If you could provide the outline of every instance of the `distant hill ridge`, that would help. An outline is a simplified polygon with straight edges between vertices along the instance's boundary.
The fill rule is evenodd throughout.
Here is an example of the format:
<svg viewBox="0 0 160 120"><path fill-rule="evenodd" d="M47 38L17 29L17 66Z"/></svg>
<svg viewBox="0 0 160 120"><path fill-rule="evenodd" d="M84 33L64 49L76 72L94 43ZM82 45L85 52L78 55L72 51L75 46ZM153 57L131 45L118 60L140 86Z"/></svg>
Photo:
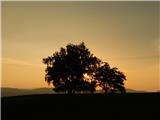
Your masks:
<svg viewBox="0 0 160 120"><path fill-rule="evenodd" d="M55 92L50 88L42 88L30 89L26 89L12 88L1 88L1 97L12 96L24 95L37 94L55 94ZM145 92L143 91L138 91L131 89L126 89L127 93L136 93ZM98 93L99 93L103 91L95 91Z"/></svg>
<svg viewBox="0 0 160 120"><path fill-rule="evenodd" d="M52 94L55 92L50 88L44 88L30 89L26 89L12 88L1 88L1 95L2 97L9 96L14 96L23 95L38 94Z"/></svg>

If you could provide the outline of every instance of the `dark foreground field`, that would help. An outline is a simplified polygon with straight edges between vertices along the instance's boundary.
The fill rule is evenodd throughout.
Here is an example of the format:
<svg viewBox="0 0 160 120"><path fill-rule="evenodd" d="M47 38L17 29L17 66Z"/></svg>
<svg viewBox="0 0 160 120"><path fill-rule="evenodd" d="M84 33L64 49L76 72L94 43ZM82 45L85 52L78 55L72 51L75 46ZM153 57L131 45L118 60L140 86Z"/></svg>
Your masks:
<svg viewBox="0 0 160 120"><path fill-rule="evenodd" d="M26 119L31 120L37 120L42 119L47 120L73 119L75 120L79 119L83 120L87 119L90 120L94 118L100 120L102 119L107 120L107 119L111 120L115 118L117 118L121 120L126 119L131 120L129 119L134 119L138 120L139 119L143 120L144 118L148 118L153 120L157 117L159 117L159 110L160 106L159 101L160 101L160 97L159 93L132 93L130 94L78 94L74 95L60 94L31 95L12 97L3 97L1 102L2 108L2 120L22 120Z"/></svg>

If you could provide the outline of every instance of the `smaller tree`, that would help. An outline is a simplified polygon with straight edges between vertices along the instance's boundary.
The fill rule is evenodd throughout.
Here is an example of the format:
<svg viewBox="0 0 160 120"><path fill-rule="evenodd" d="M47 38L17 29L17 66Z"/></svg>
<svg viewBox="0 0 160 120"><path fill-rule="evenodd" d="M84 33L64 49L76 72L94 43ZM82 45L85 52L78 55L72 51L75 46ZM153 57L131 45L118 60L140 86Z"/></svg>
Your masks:
<svg viewBox="0 0 160 120"><path fill-rule="evenodd" d="M125 79L126 81L126 76L121 72L117 70L119 69L114 67L112 68L111 69L108 63L105 63L97 69L96 74L96 78L97 78L99 82L99 86L107 93L118 92L123 93L125 92L124 81Z"/></svg>

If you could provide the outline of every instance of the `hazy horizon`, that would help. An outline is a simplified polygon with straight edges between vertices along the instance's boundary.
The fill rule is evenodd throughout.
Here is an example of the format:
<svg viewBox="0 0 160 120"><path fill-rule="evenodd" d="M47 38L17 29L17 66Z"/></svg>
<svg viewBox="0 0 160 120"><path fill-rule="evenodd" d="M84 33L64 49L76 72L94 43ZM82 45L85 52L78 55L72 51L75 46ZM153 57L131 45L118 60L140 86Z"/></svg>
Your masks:
<svg viewBox="0 0 160 120"><path fill-rule="evenodd" d="M83 41L92 53L99 58L109 63L111 67L116 67L126 75L127 79L124 87L136 90L152 91L156 91L160 90L159 73L160 75L159 66L159 20L158 22L159 14L159 2L129 2L125 1L117 2L6 2L2 1L2 6L2 78L2 87L25 88L35 88L48 87L48 85L44 79L46 66L42 64L42 59L53 54L55 52L60 50L60 47L64 47L69 43L78 44Z"/></svg>

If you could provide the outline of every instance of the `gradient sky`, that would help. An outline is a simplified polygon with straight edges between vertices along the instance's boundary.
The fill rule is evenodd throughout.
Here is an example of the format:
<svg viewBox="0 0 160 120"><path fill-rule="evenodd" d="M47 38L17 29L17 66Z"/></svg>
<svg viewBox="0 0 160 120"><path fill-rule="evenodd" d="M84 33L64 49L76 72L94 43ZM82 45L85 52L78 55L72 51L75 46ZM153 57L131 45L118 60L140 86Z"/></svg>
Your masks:
<svg viewBox="0 0 160 120"><path fill-rule="evenodd" d="M127 88L131 88L137 90L153 91L160 90L159 73L159 44L158 27L159 7L158 2L2 2L2 87L31 88L48 87L48 84L44 81L45 69L46 66L42 64L42 58L52 55L55 51L59 51L60 47L64 47L69 43L73 43L78 44L82 41L84 41L86 45L94 55L109 63L111 67L118 67L120 71L124 72L127 78L125 85Z"/></svg>

